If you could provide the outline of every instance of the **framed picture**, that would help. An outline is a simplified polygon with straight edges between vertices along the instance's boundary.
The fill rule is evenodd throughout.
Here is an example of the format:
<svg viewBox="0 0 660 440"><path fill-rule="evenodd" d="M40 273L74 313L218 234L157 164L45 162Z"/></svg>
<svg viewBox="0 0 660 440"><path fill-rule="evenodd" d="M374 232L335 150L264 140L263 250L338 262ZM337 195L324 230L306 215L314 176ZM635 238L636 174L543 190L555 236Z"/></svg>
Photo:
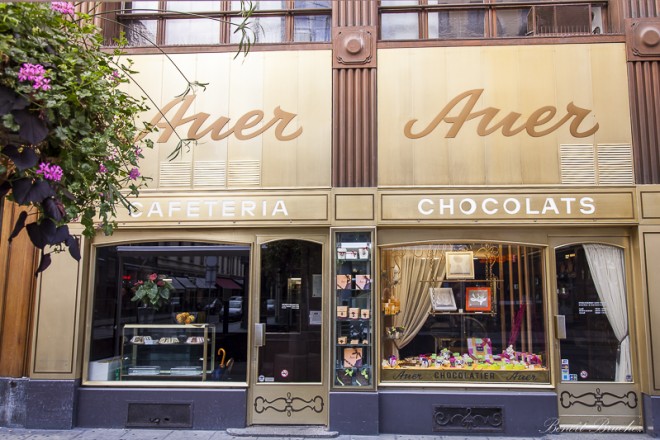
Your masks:
<svg viewBox="0 0 660 440"><path fill-rule="evenodd" d="M362 348L358 347L350 347L348 348L344 348L343 353L343 364L344 368L362 367Z"/></svg>
<svg viewBox="0 0 660 440"><path fill-rule="evenodd" d="M455 299L452 288L433 287L429 288L429 293L433 310L434 311L456 311L457 309Z"/></svg>
<svg viewBox="0 0 660 440"><path fill-rule="evenodd" d="M466 287L466 296L465 311L491 311L491 300L492 292L490 287Z"/></svg>
<svg viewBox="0 0 660 440"><path fill-rule="evenodd" d="M473 251L449 251L445 253L446 261L446 279L474 279L474 270Z"/></svg>

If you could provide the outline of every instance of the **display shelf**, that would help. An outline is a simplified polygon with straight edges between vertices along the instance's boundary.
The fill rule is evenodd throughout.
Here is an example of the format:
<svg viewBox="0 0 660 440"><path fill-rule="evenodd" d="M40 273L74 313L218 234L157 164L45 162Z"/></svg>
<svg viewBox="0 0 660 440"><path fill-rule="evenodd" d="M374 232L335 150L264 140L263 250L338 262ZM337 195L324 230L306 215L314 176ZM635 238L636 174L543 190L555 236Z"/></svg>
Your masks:
<svg viewBox="0 0 660 440"><path fill-rule="evenodd" d="M373 234L372 230L342 230L334 233L335 255L334 275L335 279L334 300L334 320L333 387L373 387L372 370L373 348L373 276L373 259L372 250Z"/></svg>
<svg viewBox="0 0 660 440"><path fill-rule="evenodd" d="M209 380L214 367L215 327L209 324L167 325L144 325L126 324L123 329L123 338L120 373L120 380L183 380L202 381Z"/></svg>

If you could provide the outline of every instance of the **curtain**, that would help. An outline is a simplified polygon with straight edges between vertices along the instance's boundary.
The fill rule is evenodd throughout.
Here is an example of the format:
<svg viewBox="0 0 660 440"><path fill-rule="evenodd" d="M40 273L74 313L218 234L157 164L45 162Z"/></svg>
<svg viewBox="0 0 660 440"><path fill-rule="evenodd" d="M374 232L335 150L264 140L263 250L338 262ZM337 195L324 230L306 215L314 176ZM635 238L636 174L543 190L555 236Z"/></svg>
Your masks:
<svg viewBox="0 0 660 440"><path fill-rule="evenodd" d="M619 382L626 381L631 377L631 366L630 343L628 328L625 281L625 272L623 250L617 247L597 244L584 244L584 248L591 273L600 301L604 304L606 315L618 340L619 346L616 367L615 381Z"/></svg>
<svg viewBox="0 0 660 440"><path fill-rule="evenodd" d="M400 339L394 341L394 355L398 356L398 350L406 346L417 334L425 323L431 309L431 304L428 290L430 283L419 281L443 279L445 274L444 252L440 250L425 250L422 255L416 255L412 252L407 253L394 263L399 266L399 281L394 287L394 293L400 301L400 313L393 318L393 325L404 327L405 331Z"/></svg>

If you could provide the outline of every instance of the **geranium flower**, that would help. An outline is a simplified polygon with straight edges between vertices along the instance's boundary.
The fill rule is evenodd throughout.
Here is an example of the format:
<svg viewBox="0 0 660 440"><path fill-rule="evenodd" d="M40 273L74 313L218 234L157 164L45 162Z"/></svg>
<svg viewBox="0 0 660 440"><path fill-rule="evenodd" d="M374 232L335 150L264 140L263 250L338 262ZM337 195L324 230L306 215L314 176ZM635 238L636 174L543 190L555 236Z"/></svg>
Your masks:
<svg viewBox="0 0 660 440"><path fill-rule="evenodd" d="M59 182L63 176L63 172L61 167L57 165L51 164L45 162L41 162L39 168L35 173L42 175L47 180L55 181Z"/></svg>
<svg viewBox="0 0 660 440"><path fill-rule="evenodd" d="M62 13L63 14L68 14L73 15L75 11L74 5L66 2L52 2L51 5L51 10Z"/></svg>

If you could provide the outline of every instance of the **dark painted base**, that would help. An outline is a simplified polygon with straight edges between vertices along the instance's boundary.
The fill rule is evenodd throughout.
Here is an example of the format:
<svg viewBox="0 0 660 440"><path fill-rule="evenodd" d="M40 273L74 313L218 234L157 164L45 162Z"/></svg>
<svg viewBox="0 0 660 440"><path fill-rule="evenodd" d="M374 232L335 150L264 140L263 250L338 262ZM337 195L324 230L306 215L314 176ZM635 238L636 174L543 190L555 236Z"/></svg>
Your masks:
<svg viewBox="0 0 660 440"><path fill-rule="evenodd" d="M75 397L78 386L78 381L68 380L39 380L8 378L0 378L0 425L9 427L33 429L70 429L74 427L75 407Z"/></svg>
<svg viewBox="0 0 660 440"><path fill-rule="evenodd" d="M374 392L330 392L329 399L329 430L336 431L341 434L362 435L376 435L379 433L378 398L378 393Z"/></svg>
<svg viewBox="0 0 660 440"><path fill-rule="evenodd" d="M553 392L523 392L495 391L489 392L410 390L380 390L379 395L379 413L380 433L416 435L478 434L492 436L517 436L542 437L551 422L557 420L557 395Z"/></svg>
<svg viewBox="0 0 660 440"><path fill-rule="evenodd" d="M106 388L79 388L78 401L77 427L110 428L138 427L161 428L186 427L193 429L209 430L213 429L224 430L228 428L242 428L246 426L247 401L247 391L243 389L142 389L132 388L128 389ZM148 412L148 417L141 417L141 414ZM133 412L128 412L130 406Z"/></svg>
<svg viewBox="0 0 660 440"><path fill-rule="evenodd" d="M26 417L26 400L28 379L12 378L0 378L0 426L14 428L24 428Z"/></svg>

